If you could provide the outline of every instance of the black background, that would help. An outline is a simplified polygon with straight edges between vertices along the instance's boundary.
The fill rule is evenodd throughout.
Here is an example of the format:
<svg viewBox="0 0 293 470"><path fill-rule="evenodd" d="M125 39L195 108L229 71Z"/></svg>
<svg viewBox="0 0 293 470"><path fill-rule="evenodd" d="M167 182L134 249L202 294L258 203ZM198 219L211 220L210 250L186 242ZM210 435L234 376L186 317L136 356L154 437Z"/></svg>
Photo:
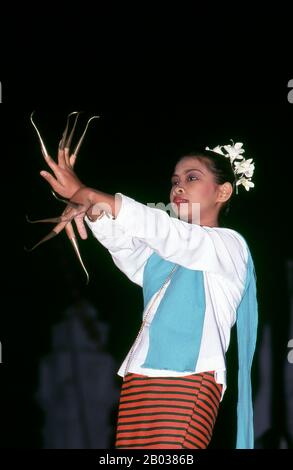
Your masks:
<svg viewBox="0 0 293 470"><path fill-rule="evenodd" d="M1 404L5 435L1 446L9 448L38 448L42 446L41 431L43 416L35 402L39 360L50 350L50 326L60 320L62 310L70 300L70 282L84 286L85 279L64 233L30 254L24 253L23 244L30 246L48 232L48 227L26 224L25 213L34 218L57 215L63 206L52 198L47 184L38 174L45 167L34 130L29 121L31 111L36 110L35 117L50 153L55 154L68 112L84 109L85 115L100 114L101 119L92 123L76 164L76 172L86 184L109 193L121 192L141 202L168 202L171 174L177 158L184 152L199 146L226 144L231 139L245 143L246 157L254 158L256 168L254 177L255 188L247 193L243 189L233 203L227 225L239 230L246 238L251 248L258 277L260 324L270 322L275 333L273 340L274 383L272 408L275 432L271 446L278 446L278 436L284 431L285 406L281 382L284 359L287 353L288 297L286 282L285 260L292 256L291 218L292 214L292 123L293 105L288 102L288 81L293 78L291 67L282 67L277 53L268 47L264 52L261 39L254 50L254 59L242 49L233 58L218 46L219 64L210 54L199 54L201 42L190 52L174 55L162 48L155 57L141 46L134 61L125 58L129 41L122 45L116 42L115 57L111 56L114 48L101 55L100 48L85 57L75 48L78 61L69 61L61 68L62 61L48 63L49 46L43 53L37 65L31 58L3 72L1 113L2 145L2 269L3 303L1 318L2 365L1 370L3 381ZM90 237L79 245L91 277L88 287L82 287L87 296L97 305L102 319L108 320L111 326L109 349L119 364L124 358L140 324L142 301L141 290L117 270L105 249ZM230 382L215 431L214 447L233 448L235 425L235 337L227 359L231 365ZM258 370L254 367L254 387L258 385Z"/></svg>

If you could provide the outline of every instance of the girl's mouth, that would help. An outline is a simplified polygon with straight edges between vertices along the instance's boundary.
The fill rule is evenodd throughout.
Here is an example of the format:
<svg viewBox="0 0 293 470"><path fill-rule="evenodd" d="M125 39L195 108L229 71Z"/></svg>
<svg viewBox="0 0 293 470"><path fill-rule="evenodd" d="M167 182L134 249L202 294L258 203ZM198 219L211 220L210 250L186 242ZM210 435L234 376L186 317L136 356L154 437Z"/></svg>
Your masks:
<svg viewBox="0 0 293 470"><path fill-rule="evenodd" d="M175 197L173 201L175 204L179 206L180 204L184 203L188 203L188 201L189 200L185 199L179 197Z"/></svg>

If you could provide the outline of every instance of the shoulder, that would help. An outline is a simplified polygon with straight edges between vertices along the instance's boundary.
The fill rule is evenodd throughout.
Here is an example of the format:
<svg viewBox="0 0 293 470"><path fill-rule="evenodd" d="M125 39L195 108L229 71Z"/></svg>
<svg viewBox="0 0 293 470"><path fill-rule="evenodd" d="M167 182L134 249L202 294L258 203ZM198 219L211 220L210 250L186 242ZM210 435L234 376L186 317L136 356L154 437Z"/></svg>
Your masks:
<svg viewBox="0 0 293 470"><path fill-rule="evenodd" d="M208 231L211 236L215 239L221 240L225 245L231 254L237 256L237 258L241 257L244 262L247 263L249 251L249 248L246 239L237 231L233 229L222 227L202 227Z"/></svg>

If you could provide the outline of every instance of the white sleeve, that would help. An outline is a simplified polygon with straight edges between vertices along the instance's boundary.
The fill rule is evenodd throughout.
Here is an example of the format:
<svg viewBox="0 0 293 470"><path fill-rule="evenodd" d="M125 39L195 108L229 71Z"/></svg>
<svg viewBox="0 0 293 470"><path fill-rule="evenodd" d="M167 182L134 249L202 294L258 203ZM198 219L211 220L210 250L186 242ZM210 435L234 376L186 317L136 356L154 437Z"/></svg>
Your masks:
<svg viewBox="0 0 293 470"><path fill-rule="evenodd" d="M122 199L121 207L115 221L129 236L141 241L163 258L193 270L208 271L224 276L235 281L235 275L242 278L245 273L248 253L244 239L234 230L222 228L203 227L199 225L189 223L173 217L161 209L146 206L121 193L117 193Z"/></svg>
<svg viewBox="0 0 293 470"><path fill-rule="evenodd" d="M115 219L111 219L105 215L100 219L98 219L94 222L90 221L87 216L85 219L94 236L110 253L115 264L131 281L142 287L143 283L143 275L144 267L149 257L153 252L153 251L148 245L126 233L122 226L118 225Z"/></svg>

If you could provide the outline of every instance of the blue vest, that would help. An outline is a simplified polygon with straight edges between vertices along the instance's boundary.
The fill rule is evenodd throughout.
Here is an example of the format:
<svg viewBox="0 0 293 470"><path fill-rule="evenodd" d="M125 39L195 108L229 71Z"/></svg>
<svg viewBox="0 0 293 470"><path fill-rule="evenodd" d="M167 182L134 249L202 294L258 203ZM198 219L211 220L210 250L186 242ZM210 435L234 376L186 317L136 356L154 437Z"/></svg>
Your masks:
<svg viewBox="0 0 293 470"><path fill-rule="evenodd" d="M194 373L199 353L202 335L205 312L205 296L203 272L194 270L179 266L173 275L150 326L149 335L149 347L145 362L141 367ZM256 280L253 262L249 251L245 286L242 298L237 310L237 329L239 368L238 377L237 432L237 448L253 448L254 444L252 399L251 394L251 368L256 342L257 317ZM153 295L159 290L170 273L175 264L162 258L154 252L147 261L144 271L143 282L143 288L144 308L148 303Z"/></svg>

